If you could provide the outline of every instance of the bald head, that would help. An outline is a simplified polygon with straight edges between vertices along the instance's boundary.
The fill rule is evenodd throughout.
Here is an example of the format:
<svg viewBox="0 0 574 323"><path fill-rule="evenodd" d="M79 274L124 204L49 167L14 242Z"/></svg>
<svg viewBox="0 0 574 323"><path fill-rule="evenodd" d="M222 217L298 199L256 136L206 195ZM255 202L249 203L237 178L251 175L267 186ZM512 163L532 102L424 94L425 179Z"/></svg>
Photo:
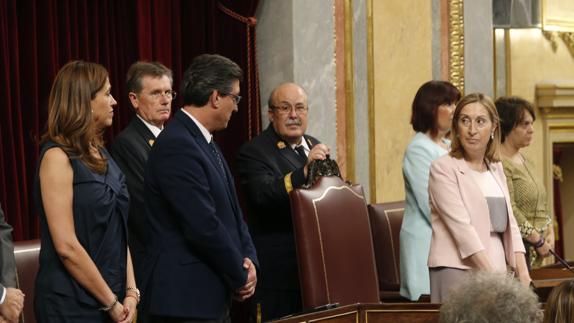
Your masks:
<svg viewBox="0 0 574 323"><path fill-rule="evenodd" d="M290 92L298 92L304 96L305 98L305 103L307 103L307 94L303 88L297 84L290 82L286 82L288 83L283 83L273 89L270 94L268 100L268 106L270 109L274 106L276 106L277 93L281 93L285 91Z"/></svg>
<svg viewBox="0 0 574 323"><path fill-rule="evenodd" d="M299 144L307 128L307 95L302 87L294 83L284 83L275 88L270 94L268 102L268 111L269 119L272 124L275 131L282 139L290 144Z"/></svg>

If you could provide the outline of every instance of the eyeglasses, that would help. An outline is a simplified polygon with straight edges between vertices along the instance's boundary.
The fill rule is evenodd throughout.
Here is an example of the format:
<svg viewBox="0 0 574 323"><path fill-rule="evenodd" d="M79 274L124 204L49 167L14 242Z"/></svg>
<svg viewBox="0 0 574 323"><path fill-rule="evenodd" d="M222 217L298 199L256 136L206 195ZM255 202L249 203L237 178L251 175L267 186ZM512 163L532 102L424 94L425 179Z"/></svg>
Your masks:
<svg viewBox="0 0 574 323"><path fill-rule="evenodd" d="M230 93L226 95L229 96L233 99L233 100L236 105L241 101L242 97L238 95Z"/></svg>
<svg viewBox="0 0 574 323"><path fill-rule="evenodd" d="M160 91L162 90L157 90L150 93L144 93L147 95L151 97L152 99L157 100L162 96L165 96L167 99L172 100L176 98L177 92L176 92L172 90Z"/></svg>
<svg viewBox="0 0 574 323"><path fill-rule="evenodd" d="M308 107L301 105L292 106L287 104L283 105L275 106L270 107L274 110L275 110L281 114L289 114L293 109L297 115L302 115L306 113L308 109Z"/></svg>
<svg viewBox="0 0 574 323"><path fill-rule="evenodd" d="M474 120L469 117L465 116L462 116L458 121L460 125L466 128L470 127L473 122L474 122L476 128L481 129L489 125L490 125L491 121L488 118L484 117L478 117L474 119Z"/></svg>

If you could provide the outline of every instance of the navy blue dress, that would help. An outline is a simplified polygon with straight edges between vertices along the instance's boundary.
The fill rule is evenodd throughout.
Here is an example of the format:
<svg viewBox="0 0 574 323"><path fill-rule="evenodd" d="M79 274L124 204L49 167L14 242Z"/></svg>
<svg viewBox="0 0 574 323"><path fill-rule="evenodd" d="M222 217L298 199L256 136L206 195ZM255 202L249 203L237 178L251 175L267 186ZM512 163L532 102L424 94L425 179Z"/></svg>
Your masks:
<svg viewBox="0 0 574 323"><path fill-rule="evenodd" d="M69 156L73 172L73 213L75 232L79 241L94 262L107 284L121 301L125 295L127 251L127 224L129 197L124 175L106 150L102 148L101 153L108 161L106 174L99 174L91 170L79 159ZM42 202L39 177L37 172L35 187L35 200L40 216L41 237L40 266L36 282L35 301L35 311L38 322L110 322L109 314L99 310L103 305L86 290L69 274L57 254L49 231ZM48 142L41 148L40 161L48 149L59 146L55 143Z"/></svg>

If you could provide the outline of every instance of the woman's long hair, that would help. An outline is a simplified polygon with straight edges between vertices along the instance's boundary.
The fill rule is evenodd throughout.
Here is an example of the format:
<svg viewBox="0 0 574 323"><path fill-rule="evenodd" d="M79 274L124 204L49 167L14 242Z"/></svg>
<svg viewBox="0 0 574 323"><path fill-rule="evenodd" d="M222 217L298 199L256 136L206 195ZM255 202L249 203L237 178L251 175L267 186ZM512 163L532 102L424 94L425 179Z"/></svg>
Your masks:
<svg viewBox="0 0 574 323"><path fill-rule="evenodd" d="M90 150L94 148L99 149L103 147L103 142L101 130L96 128L92 113L91 102L99 91L103 88L108 77L108 71L102 66L95 63L80 61L71 61L61 68L54 81L51 90L49 99L47 129L42 138L42 143L50 140L60 144L70 158L76 158L82 161L92 170L99 173L104 173L107 168L107 159L95 157Z"/></svg>
<svg viewBox="0 0 574 323"><path fill-rule="evenodd" d="M545 310L544 319L543 323L571 323L574 319L574 281L567 281L562 283L558 286L554 287L547 300Z"/></svg>

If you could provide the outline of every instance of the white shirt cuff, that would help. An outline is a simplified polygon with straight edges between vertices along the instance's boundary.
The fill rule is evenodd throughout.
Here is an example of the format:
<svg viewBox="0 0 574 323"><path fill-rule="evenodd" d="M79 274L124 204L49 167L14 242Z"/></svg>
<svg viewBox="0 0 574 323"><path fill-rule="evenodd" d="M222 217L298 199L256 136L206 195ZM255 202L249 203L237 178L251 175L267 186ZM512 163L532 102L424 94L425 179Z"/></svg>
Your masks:
<svg viewBox="0 0 574 323"><path fill-rule="evenodd" d="M0 299L0 305L3 304L6 296L6 288L4 287L2 287L2 295Z"/></svg>

